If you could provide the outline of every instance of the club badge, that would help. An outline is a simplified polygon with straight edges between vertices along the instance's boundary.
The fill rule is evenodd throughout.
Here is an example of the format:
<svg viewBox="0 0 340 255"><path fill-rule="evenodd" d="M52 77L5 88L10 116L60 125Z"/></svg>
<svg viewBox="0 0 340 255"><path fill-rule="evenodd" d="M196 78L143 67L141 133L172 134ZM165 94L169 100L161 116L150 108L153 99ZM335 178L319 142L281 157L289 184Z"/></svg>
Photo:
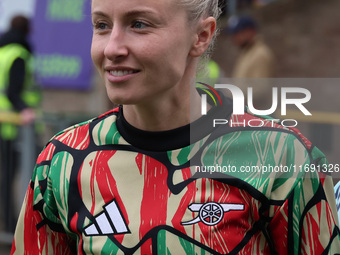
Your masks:
<svg viewBox="0 0 340 255"><path fill-rule="evenodd" d="M193 203L187 208L193 212L198 212L198 216L194 219L190 221L180 223L183 225L190 225L195 224L199 222L203 222L205 225L212 226L216 225L223 219L224 213L231 211L243 211L244 209L244 204L233 204L229 203L221 204L214 202L210 202L203 204Z"/></svg>

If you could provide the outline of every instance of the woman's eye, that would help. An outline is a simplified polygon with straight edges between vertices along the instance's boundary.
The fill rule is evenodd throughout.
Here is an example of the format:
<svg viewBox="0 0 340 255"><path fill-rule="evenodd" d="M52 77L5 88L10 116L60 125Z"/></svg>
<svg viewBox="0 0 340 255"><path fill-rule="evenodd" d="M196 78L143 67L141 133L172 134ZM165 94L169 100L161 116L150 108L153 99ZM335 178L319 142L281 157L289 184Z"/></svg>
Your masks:
<svg viewBox="0 0 340 255"><path fill-rule="evenodd" d="M107 25L103 23L100 23L99 25L99 29L106 29Z"/></svg>
<svg viewBox="0 0 340 255"><path fill-rule="evenodd" d="M134 28L139 29L143 29L149 26L143 22L139 21L135 21L132 26Z"/></svg>
<svg viewBox="0 0 340 255"><path fill-rule="evenodd" d="M94 28L99 30L103 30L107 29L107 25L105 23L99 22L94 24Z"/></svg>

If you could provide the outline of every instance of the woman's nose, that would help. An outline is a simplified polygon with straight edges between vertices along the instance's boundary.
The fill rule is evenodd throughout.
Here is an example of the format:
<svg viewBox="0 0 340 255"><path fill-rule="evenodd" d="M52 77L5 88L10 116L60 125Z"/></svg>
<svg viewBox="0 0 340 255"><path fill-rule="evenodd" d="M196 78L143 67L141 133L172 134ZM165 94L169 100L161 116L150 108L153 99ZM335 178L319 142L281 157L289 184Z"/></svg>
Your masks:
<svg viewBox="0 0 340 255"><path fill-rule="evenodd" d="M104 51L104 56L105 54L106 58L111 60L112 61L116 60L117 58L121 58L128 55L128 51L125 38L124 31L121 29L117 28L113 28L111 32L110 36Z"/></svg>

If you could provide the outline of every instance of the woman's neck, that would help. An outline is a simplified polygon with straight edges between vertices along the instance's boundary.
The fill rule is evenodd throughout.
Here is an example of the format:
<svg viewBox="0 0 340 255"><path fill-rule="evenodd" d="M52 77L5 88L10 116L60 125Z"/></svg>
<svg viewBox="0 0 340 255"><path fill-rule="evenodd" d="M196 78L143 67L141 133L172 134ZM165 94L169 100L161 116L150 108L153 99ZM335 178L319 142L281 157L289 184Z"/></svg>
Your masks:
<svg viewBox="0 0 340 255"><path fill-rule="evenodd" d="M201 115L201 110L200 105L201 100L199 95L196 90L195 86L191 86L189 91L184 91L179 93L167 94L166 98L159 98L152 102L148 102L142 105L124 105L123 110L124 116L128 123L137 128L146 131L164 131L174 129L188 124L199 118Z"/></svg>

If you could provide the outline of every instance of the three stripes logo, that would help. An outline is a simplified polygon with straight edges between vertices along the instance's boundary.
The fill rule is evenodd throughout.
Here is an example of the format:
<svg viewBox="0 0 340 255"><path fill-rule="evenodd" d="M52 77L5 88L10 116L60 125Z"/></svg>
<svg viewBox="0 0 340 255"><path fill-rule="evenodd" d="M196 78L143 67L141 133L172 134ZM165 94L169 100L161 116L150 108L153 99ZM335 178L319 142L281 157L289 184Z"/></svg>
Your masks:
<svg viewBox="0 0 340 255"><path fill-rule="evenodd" d="M84 230L85 235L88 236L109 235L113 234L113 235L130 233L130 232L125 221L122 213L119 208L115 199L103 207L104 211L95 216L95 221L86 227Z"/></svg>

